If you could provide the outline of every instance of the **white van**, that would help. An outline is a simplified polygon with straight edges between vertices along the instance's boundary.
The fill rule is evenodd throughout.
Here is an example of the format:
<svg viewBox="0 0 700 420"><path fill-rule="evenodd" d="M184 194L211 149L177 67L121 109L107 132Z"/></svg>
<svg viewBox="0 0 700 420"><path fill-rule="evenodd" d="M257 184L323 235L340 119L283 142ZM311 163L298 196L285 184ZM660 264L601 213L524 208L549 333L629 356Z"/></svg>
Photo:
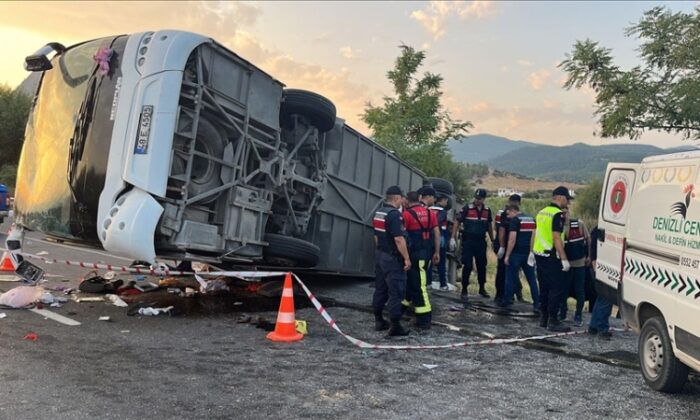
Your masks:
<svg viewBox="0 0 700 420"><path fill-rule="evenodd" d="M700 180L700 150L645 158L641 164L624 164L610 163L607 168L599 216L600 235L596 273L598 292L619 305L625 325L640 333L638 346L641 370L648 385L657 391L678 392L687 380L689 368L700 371L700 196L696 186Z"/></svg>

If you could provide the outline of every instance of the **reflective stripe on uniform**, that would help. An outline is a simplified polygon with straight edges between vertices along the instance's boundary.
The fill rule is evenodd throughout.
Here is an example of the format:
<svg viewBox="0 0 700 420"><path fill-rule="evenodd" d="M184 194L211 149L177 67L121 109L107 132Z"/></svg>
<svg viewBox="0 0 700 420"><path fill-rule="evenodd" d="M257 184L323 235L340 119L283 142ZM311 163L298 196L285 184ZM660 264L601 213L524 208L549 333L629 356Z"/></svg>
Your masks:
<svg viewBox="0 0 700 420"><path fill-rule="evenodd" d="M414 309L416 314L423 314L431 312L432 308L429 299L427 288L427 283L426 260L419 260L418 265L420 277L420 289L423 300L423 306L416 306Z"/></svg>

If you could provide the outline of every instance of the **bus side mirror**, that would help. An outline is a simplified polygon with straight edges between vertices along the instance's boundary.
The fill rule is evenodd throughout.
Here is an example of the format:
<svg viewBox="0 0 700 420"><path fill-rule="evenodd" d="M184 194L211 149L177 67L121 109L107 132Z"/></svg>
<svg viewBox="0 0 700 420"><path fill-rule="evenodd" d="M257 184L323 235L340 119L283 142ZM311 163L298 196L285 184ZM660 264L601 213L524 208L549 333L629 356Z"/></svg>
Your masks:
<svg viewBox="0 0 700 420"><path fill-rule="evenodd" d="M52 69L53 67L47 55L54 51L59 55L67 49L60 43L49 43L40 49L32 55L25 57L24 69L31 72L44 71Z"/></svg>

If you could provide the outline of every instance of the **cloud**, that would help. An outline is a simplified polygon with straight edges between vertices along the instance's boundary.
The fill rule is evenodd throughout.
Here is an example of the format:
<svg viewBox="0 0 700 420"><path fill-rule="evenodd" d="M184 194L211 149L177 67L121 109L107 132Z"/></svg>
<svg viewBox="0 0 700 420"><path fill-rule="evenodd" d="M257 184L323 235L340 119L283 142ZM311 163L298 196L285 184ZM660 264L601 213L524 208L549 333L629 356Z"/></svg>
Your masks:
<svg viewBox="0 0 700 420"><path fill-rule="evenodd" d="M528 77L528 82L531 87L535 90L541 90L549 80L551 76L551 72L546 69L539 69L538 71L531 73Z"/></svg>
<svg viewBox="0 0 700 420"><path fill-rule="evenodd" d="M361 53L362 51L358 49L354 49L350 46L344 46L340 48L339 47L339 51L344 58L349 59L357 59Z"/></svg>
<svg viewBox="0 0 700 420"><path fill-rule="evenodd" d="M367 127L358 116L364 111L365 104L370 100L378 100L381 96L377 94L372 94L367 86L351 81L351 71L344 66L340 72L334 72L322 66L300 62L288 54L277 51L262 44L250 33L243 31L238 31L235 36L228 40L222 40L223 44L240 54L274 77L278 78L289 87L311 90L327 97L336 104L338 116L347 120L349 124L362 132L366 132Z"/></svg>
<svg viewBox="0 0 700 420"><path fill-rule="evenodd" d="M428 33L435 40L440 39L445 33L446 28L452 17L456 17L462 21L473 19L479 19L491 16L496 13L492 1L437 1L433 0L424 9L412 11L410 18L418 22Z"/></svg>
<svg viewBox="0 0 700 420"><path fill-rule="evenodd" d="M540 105L526 106L506 106L483 101L475 103L467 108L467 116L455 113L456 117L470 119L475 125L471 133L488 133L516 139L527 139L555 145L569 144L578 141L591 141L596 127L595 119L592 114L592 106L588 103L582 103L566 106L560 102L544 99Z"/></svg>
<svg viewBox="0 0 700 420"><path fill-rule="evenodd" d="M20 26L23 32L34 36L21 48L17 48L16 57L3 56L0 66L0 74L17 85L26 75L21 64L24 57L48 41L55 41L69 44L103 36L167 28L183 30L204 34L213 38L281 81L290 87L312 90L326 96L335 103L340 117L344 118L358 130L367 130L358 115L363 112L366 100L382 98L379 94L372 95L367 87L352 80L352 73L347 69L333 71L323 66L301 62L285 52L263 45L249 29L256 26L263 12L254 4L235 2L214 2L185 1L181 2L46 2L42 3L28 2L18 3L0 2L0 32ZM319 42L331 38L331 33L319 35ZM9 79L9 74L15 71L16 66L17 75ZM37 21L36 16L51 16ZM36 39L43 39L42 44L36 44ZM352 50L354 56L360 51Z"/></svg>
<svg viewBox="0 0 700 420"><path fill-rule="evenodd" d="M256 5L240 2L205 2L193 1L169 2L145 1L137 4L128 2L4 2L0 7L0 26L11 26L32 27L32 31L57 41L82 41L88 38L166 28L187 30L221 38L233 36L238 29L255 25L263 12ZM37 16L51 16L38 22Z"/></svg>
<svg viewBox="0 0 700 420"><path fill-rule="evenodd" d="M317 44L322 44L330 42L333 38L335 34L332 32L325 32L321 34L313 38L312 38L311 42Z"/></svg>
<svg viewBox="0 0 700 420"><path fill-rule="evenodd" d="M532 62L528 60L524 59L519 59L518 61L517 59L517 64L524 67L528 67L532 66Z"/></svg>

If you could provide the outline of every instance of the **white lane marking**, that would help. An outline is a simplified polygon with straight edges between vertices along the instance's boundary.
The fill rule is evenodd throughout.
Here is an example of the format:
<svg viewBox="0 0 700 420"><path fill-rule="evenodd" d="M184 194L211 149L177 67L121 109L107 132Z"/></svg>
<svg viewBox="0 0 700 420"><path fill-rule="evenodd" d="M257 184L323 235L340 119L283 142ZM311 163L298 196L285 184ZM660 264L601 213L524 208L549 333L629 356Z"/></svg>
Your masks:
<svg viewBox="0 0 700 420"><path fill-rule="evenodd" d="M81 323L72 319L55 313L44 309L39 309L33 308L28 310L43 317L44 317L69 326L76 326L81 325Z"/></svg>
<svg viewBox="0 0 700 420"><path fill-rule="evenodd" d="M110 258L118 259L125 261L133 262L134 260L109 254L88 248L84 248L61 244L45 240L46 239L30 239L33 241L42 242L48 244L52 246L56 246L74 250L79 251L91 253L104 256Z"/></svg>

